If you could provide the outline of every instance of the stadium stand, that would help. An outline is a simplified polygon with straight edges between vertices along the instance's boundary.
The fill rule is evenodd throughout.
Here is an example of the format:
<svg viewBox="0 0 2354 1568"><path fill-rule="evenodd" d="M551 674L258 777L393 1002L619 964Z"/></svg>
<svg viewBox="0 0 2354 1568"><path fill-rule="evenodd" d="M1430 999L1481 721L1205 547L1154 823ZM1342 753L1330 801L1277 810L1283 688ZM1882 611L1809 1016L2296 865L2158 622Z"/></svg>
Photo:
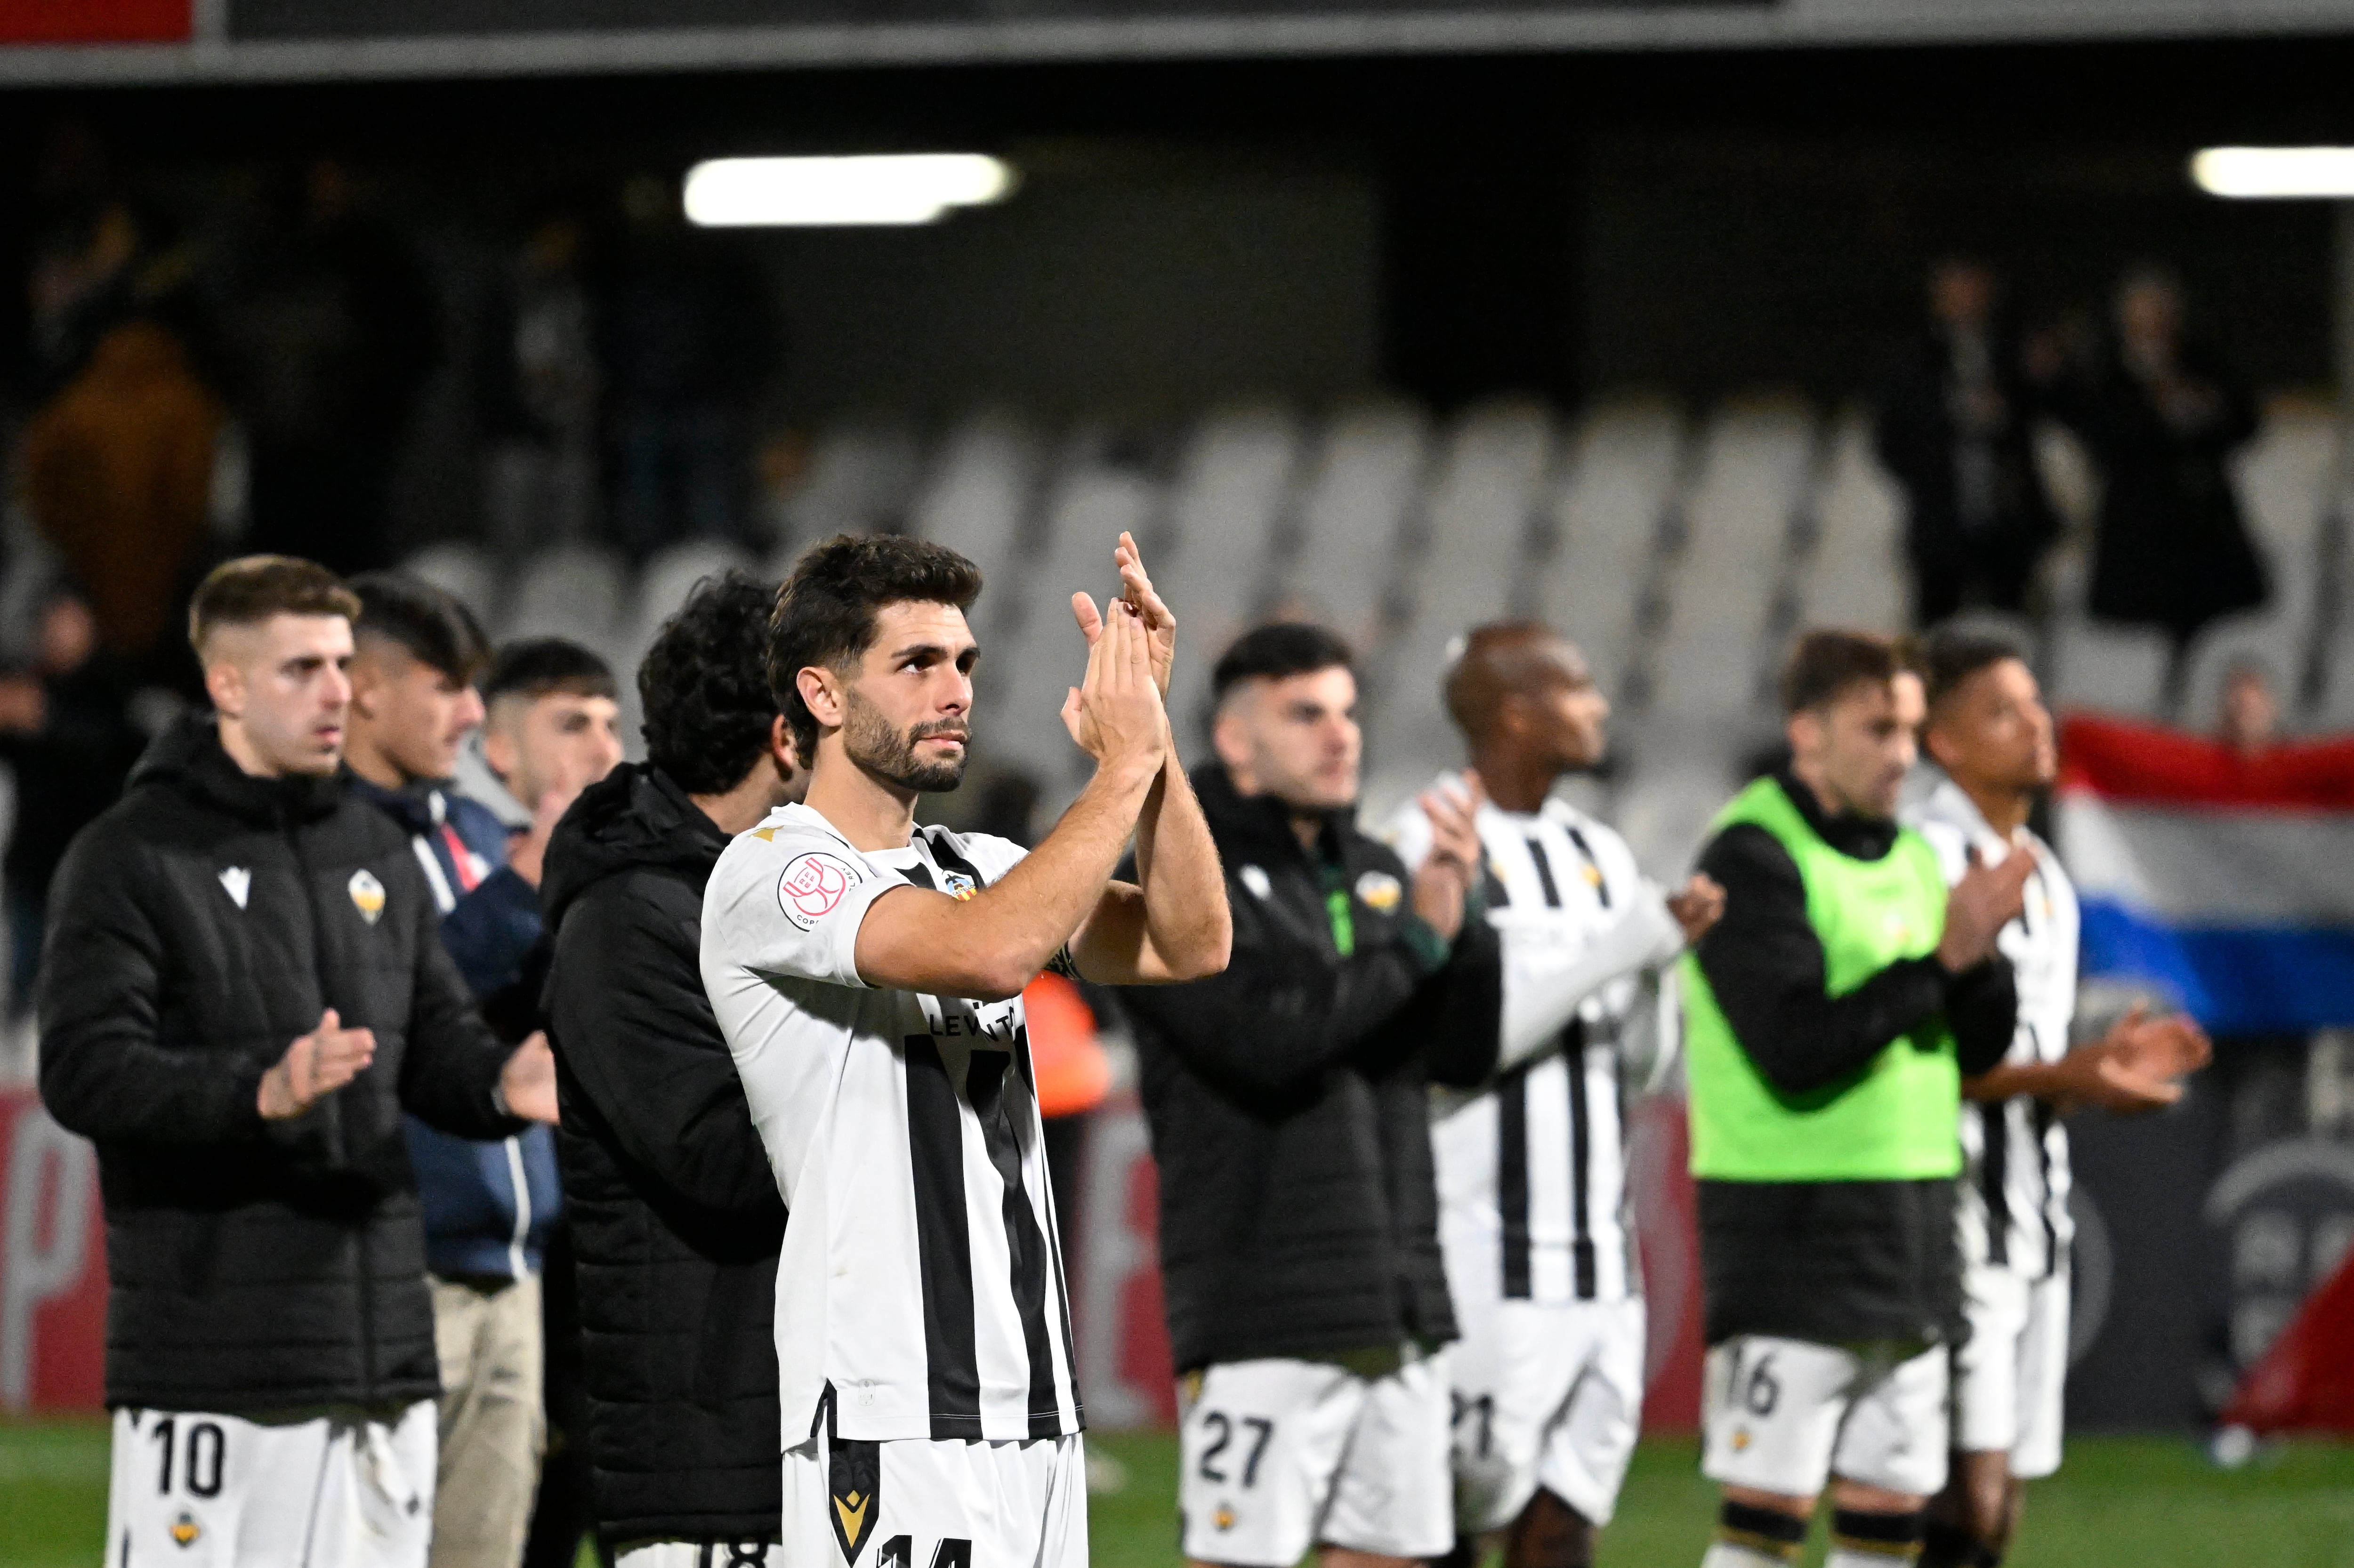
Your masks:
<svg viewBox="0 0 2354 1568"><path fill-rule="evenodd" d="M766 570L779 575L807 541L837 529L904 528L951 545L980 563L992 588L981 609L983 705L975 751L991 765L1030 771L1056 806L1078 776L1055 714L1081 663L1066 606L1072 589L1107 590L1110 540L1132 529L1185 624L1173 702L1182 725L1199 719L1209 664L1234 632L1268 613L1314 614L1348 632L1365 654L1368 810L1379 811L1457 757L1438 691L1450 641L1474 623L1500 614L1537 613L1575 636L1619 711L1621 764L1602 787L1647 867L1676 871L1739 771L1776 733L1766 677L1792 628L1810 621L1898 630L1906 617L1900 497L1873 456L1863 413L1760 396L1732 400L1701 417L1653 398L1608 400L1571 418L1527 399L1485 401L1443 421L1401 400L1350 403L1321 414L1263 401L1214 408L1180 428L1141 434L1087 422L1059 430L1013 409L981 408L923 437L911 423L850 422L816 439L796 484L771 506ZM2083 619L2081 537L2054 552L2039 621L1973 612L1962 619L2030 648L2059 704L2205 726L2230 665L2256 656L2282 678L2296 728L2354 728L2354 582L2329 583L2333 554L2354 578L2354 553L2338 548L2328 501L2335 433L2325 411L2279 408L2236 469L2243 498L2278 588L2271 608L2213 626L2190 650L2179 708L2168 709L2163 640ZM501 635L569 634L631 669L652 631L701 575L752 557L734 546L676 546L631 576L616 556L578 545L553 546L504 576L478 546L444 543L408 564L472 603ZM2053 433L2041 454L2071 517L2085 516L2093 492L2073 443Z"/></svg>

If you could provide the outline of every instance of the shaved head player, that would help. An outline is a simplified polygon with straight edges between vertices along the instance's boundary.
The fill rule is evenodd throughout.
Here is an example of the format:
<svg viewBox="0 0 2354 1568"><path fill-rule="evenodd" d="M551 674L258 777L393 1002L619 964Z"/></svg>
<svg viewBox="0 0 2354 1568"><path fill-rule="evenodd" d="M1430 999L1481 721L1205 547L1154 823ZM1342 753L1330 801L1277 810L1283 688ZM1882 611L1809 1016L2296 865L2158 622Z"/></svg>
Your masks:
<svg viewBox="0 0 2354 1568"><path fill-rule="evenodd" d="M1428 805L1435 795L1475 801L1487 917L1503 938L1504 976L1499 1072L1473 1093L1436 1092L1433 1128L1444 1257L1462 1337L1451 1358L1459 1558L1476 1560L1479 1538L1501 1532L1507 1568L1587 1568L1614 1505L1638 1433L1643 1390L1645 1315L1625 1208L1619 1037L1639 1003L1643 981L1711 926L1723 906L1721 889L1697 875L1671 898L1641 878L1627 844L1610 829L1549 794L1561 777L1602 760L1609 707L1575 645L1545 625L1516 621L1475 630L1447 678L1447 705L1469 747L1470 772L1445 775L1394 824L1393 839L1408 865L1417 864L1433 842Z"/></svg>

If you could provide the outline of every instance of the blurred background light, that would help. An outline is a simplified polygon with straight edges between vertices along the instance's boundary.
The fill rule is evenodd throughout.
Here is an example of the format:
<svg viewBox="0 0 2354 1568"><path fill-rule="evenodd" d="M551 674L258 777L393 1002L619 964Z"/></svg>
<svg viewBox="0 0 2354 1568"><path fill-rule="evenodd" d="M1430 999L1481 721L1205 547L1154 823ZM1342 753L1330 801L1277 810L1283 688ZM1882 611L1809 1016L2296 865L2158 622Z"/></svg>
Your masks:
<svg viewBox="0 0 2354 1568"><path fill-rule="evenodd" d="M919 225L936 221L954 207L991 204L1012 193L1015 171L998 158L978 154L918 154L828 156L744 157L710 160L693 166L684 185L685 216L700 228Z"/></svg>
<svg viewBox="0 0 2354 1568"><path fill-rule="evenodd" d="M2256 146L2220 146L2200 151L2190 161L2193 182L2209 195L2230 198L2354 198L2354 146L2260 147Z"/></svg>

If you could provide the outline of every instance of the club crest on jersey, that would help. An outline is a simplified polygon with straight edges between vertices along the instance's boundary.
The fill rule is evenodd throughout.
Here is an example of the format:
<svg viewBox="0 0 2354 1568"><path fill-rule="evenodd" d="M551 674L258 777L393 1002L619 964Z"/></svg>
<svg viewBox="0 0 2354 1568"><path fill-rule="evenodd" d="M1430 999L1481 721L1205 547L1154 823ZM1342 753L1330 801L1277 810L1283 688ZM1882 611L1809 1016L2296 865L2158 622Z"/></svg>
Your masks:
<svg viewBox="0 0 2354 1568"><path fill-rule="evenodd" d="M192 1546L202 1535L202 1527L191 1512L183 1510L167 1528L173 1541L183 1549Z"/></svg>
<svg viewBox="0 0 2354 1568"><path fill-rule="evenodd" d="M1374 912L1385 915L1394 910L1400 903L1403 893L1402 884L1396 876L1384 871L1373 870L1365 873L1358 879L1354 889L1357 898Z"/></svg>
<svg viewBox="0 0 2354 1568"><path fill-rule="evenodd" d="M942 873L942 891L959 901L970 900L978 891L978 885L972 876L960 872L946 871Z"/></svg>
<svg viewBox="0 0 2354 1568"><path fill-rule="evenodd" d="M779 883L779 898L783 914L797 927L805 931L812 929L817 922L835 909L859 875L843 859L830 853L812 851L797 856L786 865Z"/></svg>
<svg viewBox="0 0 2354 1568"><path fill-rule="evenodd" d="M366 923L372 927L378 921L386 906L387 896L384 885L374 874L364 867L354 873L347 885L347 893L353 904Z"/></svg>

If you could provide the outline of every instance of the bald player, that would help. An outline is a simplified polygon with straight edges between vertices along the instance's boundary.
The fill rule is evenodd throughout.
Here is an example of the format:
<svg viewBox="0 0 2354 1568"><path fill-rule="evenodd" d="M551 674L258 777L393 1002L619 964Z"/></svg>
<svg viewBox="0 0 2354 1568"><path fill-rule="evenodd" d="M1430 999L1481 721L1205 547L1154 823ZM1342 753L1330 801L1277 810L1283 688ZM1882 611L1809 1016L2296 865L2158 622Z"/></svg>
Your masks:
<svg viewBox="0 0 2354 1568"><path fill-rule="evenodd" d="M1543 624L1516 622L1478 628L1447 678L1447 705L1469 747L1470 771L1442 776L1436 788L1463 797L1474 779L1486 789L1475 819L1485 853L1484 905L1502 940L1505 971L1498 1074L1476 1092L1434 1090L1433 1128L1445 1264L1462 1335L1452 1361L1458 1560L1469 1563L1500 1532L1507 1568L1588 1568L1636 1444L1643 1388L1645 1315L1625 1201L1619 1040L1640 1003L1646 975L1668 964L1723 912L1723 890L1699 875L1670 897L1642 878L1619 835L1549 794L1561 777L1601 761L1610 706L1574 644ZM1419 806L1405 808L1390 837L1409 867L1427 853L1432 831Z"/></svg>

